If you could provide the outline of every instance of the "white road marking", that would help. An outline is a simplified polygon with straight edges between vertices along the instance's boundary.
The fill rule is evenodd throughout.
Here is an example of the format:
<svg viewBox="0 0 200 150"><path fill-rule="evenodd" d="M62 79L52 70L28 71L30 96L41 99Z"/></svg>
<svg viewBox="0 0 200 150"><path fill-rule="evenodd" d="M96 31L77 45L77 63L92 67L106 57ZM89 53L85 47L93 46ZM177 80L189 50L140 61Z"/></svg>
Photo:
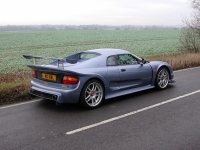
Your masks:
<svg viewBox="0 0 200 150"><path fill-rule="evenodd" d="M200 92L200 90L199 90L192 92L178 97L167 100L160 103L155 104L141 109L128 113L122 115L109 119L93 124L77 129L67 132L66 133L67 135L74 134L78 132L79 132L92 128L108 123L112 122L113 121L117 120L133 115L147 110L163 105L177 100L193 95Z"/></svg>
<svg viewBox="0 0 200 150"><path fill-rule="evenodd" d="M3 109L17 106L27 104L36 102L41 101L41 99L38 99L34 100L26 102L15 104L10 105L2 107L0 107L0 110Z"/></svg>

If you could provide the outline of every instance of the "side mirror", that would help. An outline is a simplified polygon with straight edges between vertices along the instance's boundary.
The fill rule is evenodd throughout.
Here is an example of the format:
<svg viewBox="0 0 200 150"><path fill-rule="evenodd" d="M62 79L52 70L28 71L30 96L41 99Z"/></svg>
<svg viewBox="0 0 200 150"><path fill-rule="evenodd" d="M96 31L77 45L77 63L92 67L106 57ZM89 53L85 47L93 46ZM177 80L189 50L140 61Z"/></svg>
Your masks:
<svg viewBox="0 0 200 150"><path fill-rule="evenodd" d="M143 66L144 63L145 65L148 61L144 58L142 58L142 60L138 63Z"/></svg>
<svg viewBox="0 0 200 150"><path fill-rule="evenodd" d="M143 64L147 63L147 60L144 58L142 58L142 62Z"/></svg>

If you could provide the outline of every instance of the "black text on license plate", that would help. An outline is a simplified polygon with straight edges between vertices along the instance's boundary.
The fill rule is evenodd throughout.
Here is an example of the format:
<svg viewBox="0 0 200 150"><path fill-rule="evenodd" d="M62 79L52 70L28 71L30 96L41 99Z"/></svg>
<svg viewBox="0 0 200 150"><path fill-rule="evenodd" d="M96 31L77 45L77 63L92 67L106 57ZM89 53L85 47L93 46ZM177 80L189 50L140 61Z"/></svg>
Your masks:
<svg viewBox="0 0 200 150"><path fill-rule="evenodd" d="M42 78L47 80L56 81L56 75L49 74L43 73L42 74Z"/></svg>

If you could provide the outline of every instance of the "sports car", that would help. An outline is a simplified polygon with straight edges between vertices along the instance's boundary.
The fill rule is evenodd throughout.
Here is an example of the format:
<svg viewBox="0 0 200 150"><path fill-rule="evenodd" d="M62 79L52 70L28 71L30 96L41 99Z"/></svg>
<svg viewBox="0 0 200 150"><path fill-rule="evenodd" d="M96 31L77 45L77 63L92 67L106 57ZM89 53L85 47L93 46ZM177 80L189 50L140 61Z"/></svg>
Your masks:
<svg viewBox="0 0 200 150"><path fill-rule="evenodd" d="M105 100L115 97L136 92L153 88L160 90L165 89L169 83L174 83L175 81L172 67L167 62L155 61L150 62L143 58L141 58L125 50L117 49L110 49L107 48L103 49L97 49L84 51L62 58L44 57L27 55L23 55L24 58L29 59L34 59L34 64L27 66L32 69L32 76L30 94L46 99L56 101L57 104L68 103L80 103L87 108L96 108ZM45 59L52 60L52 62L43 65L39 64L41 59Z"/></svg>

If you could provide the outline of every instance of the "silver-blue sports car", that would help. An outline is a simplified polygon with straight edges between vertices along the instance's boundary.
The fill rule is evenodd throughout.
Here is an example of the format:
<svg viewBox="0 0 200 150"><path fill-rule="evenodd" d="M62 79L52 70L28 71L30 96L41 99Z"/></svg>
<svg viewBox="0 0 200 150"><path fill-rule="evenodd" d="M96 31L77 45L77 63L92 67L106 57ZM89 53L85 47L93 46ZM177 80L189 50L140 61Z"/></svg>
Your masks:
<svg viewBox="0 0 200 150"><path fill-rule="evenodd" d="M167 62L155 61L150 62L142 58L136 56L127 51L118 49L95 49L78 53L62 58L44 57L27 55L23 55L24 58L29 59L34 59L34 65L28 65L32 70L32 76L30 92L33 95L46 99L56 101L58 104L63 103L80 103L87 108L96 108L101 104L103 100L148 89L152 88L156 88L160 90L165 89L169 83L175 83L172 67ZM49 63L44 65L39 64L41 59L53 60Z"/></svg>

